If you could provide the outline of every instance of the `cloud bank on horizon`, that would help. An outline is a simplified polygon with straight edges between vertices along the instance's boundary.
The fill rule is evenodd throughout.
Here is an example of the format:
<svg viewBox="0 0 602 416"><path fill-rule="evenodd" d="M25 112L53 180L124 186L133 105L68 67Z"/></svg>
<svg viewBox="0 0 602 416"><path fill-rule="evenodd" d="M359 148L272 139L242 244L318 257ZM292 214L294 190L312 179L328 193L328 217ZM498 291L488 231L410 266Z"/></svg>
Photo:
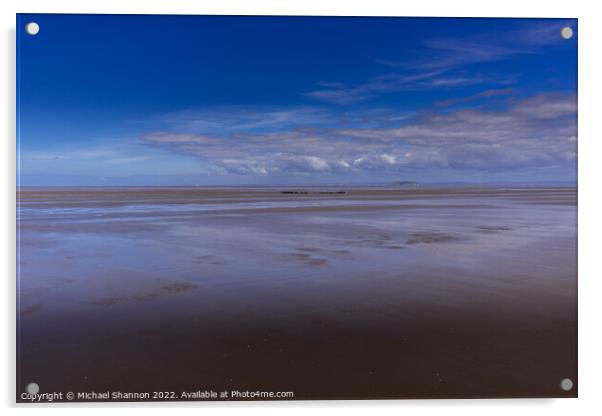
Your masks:
<svg viewBox="0 0 602 416"><path fill-rule="evenodd" d="M23 185L135 184L146 185L321 183L352 183L415 180L423 182L575 182L577 150L576 39L562 39L559 31L568 24L576 32L576 21L550 19L374 19L194 17L199 37L182 39L177 17L144 17L137 17L134 26L165 25L161 43L152 35L142 44L110 44L125 36L127 19L111 17L116 37L98 41L98 48L72 58L81 71L70 80L60 71L69 63L49 62L48 73L31 67L38 53L82 47L74 40L49 39L44 47L27 38L20 40L21 79L20 178ZM119 67L106 66L107 71L89 71L101 56L110 56ZM40 16L49 28L73 16ZM212 29L225 35L209 43L199 36ZM276 39L272 34L293 27ZM96 16L98 26L109 17ZM223 25L237 23L235 32ZM77 84L89 86L80 91Z"/></svg>

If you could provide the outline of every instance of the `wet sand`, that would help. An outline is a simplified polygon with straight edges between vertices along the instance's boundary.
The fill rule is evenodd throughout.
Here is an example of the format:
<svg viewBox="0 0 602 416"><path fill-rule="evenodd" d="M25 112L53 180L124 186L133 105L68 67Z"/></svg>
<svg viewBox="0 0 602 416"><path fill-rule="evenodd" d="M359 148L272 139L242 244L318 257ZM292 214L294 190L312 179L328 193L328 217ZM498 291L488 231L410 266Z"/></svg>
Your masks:
<svg viewBox="0 0 602 416"><path fill-rule="evenodd" d="M295 399L329 399L467 397L575 397L577 393L576 188L349 188L282 188L23 188L19 194L19 251L18 394L30 381L40 384L40 392L63 391L175 392L203 390L293 391ZM576 386L568 393L559 388L562 378L571 378Z"/></svg>

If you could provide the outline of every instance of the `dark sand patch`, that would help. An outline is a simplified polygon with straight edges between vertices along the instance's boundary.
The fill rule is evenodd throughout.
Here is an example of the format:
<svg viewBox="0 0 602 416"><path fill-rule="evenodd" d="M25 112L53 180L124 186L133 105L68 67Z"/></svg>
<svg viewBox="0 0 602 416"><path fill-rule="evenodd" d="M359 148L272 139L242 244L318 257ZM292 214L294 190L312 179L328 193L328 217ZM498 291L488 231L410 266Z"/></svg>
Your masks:
<svg viewBox="0 0 602 416"><path fill-rule="evenodd" d="M93 301L92 303L98 306L111 306L116 304L122 301L122 299L117 297L106 297L108 298L104 298Z"/></svg>
<svg viewBox="0 0 602 416"><path fill-rule="evenodd" d="M169 293L181 293L189 291L198 288L198 285L190 282L183 282L179 283L172 283L165 285L161 286L161 290L164 292Z"/></svg>
<svg viewBox="0 0 602 416"><path fill-rule="evenodd" d="M313 247L300 247L296 249L299 251L314 253L322 251L321 249Z"/></svg>
<svg viewBox="0 0 602 416"><path fill-rule="evenodd" d="M204 264L219 265L223 264L223 260L218 257L219 256L209 255L200 255L193 258L193 262L197 264Z"/></svg>
<svg viewBox="0 0 602 416"><path fill-rule="evenodd" d="M431 232L420 232L411 234L412 238L408 239L406 243L411 245L418 244L425 244L455 241L459 239L455 236L447 233Z"/></svg>
<svg viewBox="0 0 602 416"><path fill-rule="evenodd" d="M127 300L136 301L149 301L155 299L159 297L159 293L157 292L150 292L146 293L140 294L132 296Z"/></svg>
<svg viewBox="0 0 602 416"><path fill-rule="evenodd" d="M146 301L153 300L164 294L177 294L186 292L197 289L199 287L197 284L189 282L175 282L160 286L158 289L125 297L108 297L93 301L92 303L98 306L112 306L119 303L138 301Z"/></svg>
<svg viewBox="0 0 602 416"><path fill-rule="evenodd" d="M21 315L24 316L30 316L42 309L42 305L38 304L28 307L21 310Z"/></svg>
<svg viewBox="0 0 602 416"><path fill-rule="evenodd" d="M478 226L477 228L480 232L488 234L493 234L497 233L501 231L508 231L512 230L512 228L508 226Z"/></svg>
<svg viewBox="0 0 602 416"><path fill-rule="evenodd" d="M308 266L321 266L327 264L329 260L322 258L313 256L309 254L305 253L288 253L285 257L289 258Z"/></svg>
<svg viewBox="0 0 602 416"><path fill-rule="evenodd" d="M373 238L364 238L353 240L347 240L346 243L354 246L363 247L377 248L388 249L401 249L405 248L403 245L397 244L392 236L386 234L382 235L379 235Z"/></svg>
<svg viewBox="0 0 602 416"><path fill-rule="evenodd" d="M313 253L321 253L339 255L346 255L351 253L347 250L342 249L340 250L331 250L313 247L300 247L295 249L302 252Z"/></svg>

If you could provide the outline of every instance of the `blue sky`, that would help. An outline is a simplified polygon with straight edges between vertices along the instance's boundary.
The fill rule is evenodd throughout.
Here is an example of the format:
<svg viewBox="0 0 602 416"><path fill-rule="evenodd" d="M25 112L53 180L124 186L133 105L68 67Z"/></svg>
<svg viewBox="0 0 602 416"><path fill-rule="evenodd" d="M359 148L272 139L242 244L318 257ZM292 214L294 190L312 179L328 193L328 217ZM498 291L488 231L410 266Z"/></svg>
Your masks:
<svg viewBox="0 0 602 416"><path fill-rule="evenodd" d="M358 183L387 183L403 180L427 182L572 182L576 181L577 53L577 21L569 19L492 19L170 16L24 15L17 16L18 48L19 178L22 185L195 185ZM32 20L40 25L39 35L26 35L24 25ZM559 32L568 25L575 31L572 39L564 39Z"/></svg>

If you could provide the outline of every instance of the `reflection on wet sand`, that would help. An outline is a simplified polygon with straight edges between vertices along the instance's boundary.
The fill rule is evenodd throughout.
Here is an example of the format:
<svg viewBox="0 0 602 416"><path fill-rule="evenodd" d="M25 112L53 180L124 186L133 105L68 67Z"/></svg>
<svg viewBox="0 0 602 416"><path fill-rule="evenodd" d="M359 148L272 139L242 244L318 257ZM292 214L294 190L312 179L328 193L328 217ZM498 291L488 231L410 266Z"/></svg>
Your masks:
<svg viewBox="0 0 602 416"><path fill-rule="evenodd" d="M338 188L334 189L226 188L23 188L19 194L19 363L18 391L33 380L45 391L176 391L206 389L295 391L295 398L476 397L575 396L576 388L567 393L558 388L561 378L576 378L576 190L572 188L463 188Z"/></svg>

